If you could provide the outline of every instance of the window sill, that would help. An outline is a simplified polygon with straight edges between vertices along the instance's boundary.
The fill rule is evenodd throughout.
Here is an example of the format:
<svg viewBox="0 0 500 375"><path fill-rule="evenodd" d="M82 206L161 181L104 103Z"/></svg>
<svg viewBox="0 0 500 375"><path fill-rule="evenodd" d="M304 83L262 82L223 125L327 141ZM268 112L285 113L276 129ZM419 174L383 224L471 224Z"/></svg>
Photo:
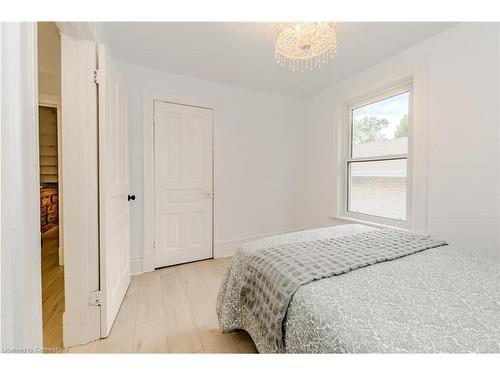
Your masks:
<svg viewBox="0 0 500 375"><path fill-rule="evenodd" d="M347 216L343 216L339 215L340 216L329 216L329 218L333 220L344 221L348 223L352 223L365 225L374 227L379 228L384 228L397 229L405 231L410 231L410 229L409 228L393 225L384 224L358 219L352 218Z"/></svg>

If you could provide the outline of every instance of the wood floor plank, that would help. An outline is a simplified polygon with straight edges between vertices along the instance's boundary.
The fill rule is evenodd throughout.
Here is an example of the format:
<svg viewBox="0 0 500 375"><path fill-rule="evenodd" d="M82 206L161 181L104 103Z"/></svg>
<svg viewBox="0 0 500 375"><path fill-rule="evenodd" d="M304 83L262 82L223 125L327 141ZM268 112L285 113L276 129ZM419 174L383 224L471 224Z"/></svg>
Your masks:
<svg viewBox="0 0 500 375"><path fill-rule="evenodd" d="M120 353L140 352L151 353L255 353L256 349L249 335L243 331L223 334L219 329L215 308L216 298L224 272L230 260L226 259L222 261L211 260L170 267L133 277L129 288L108 338L77 347L71 348L67 352L75 353L79 352Z"/></svg>
<svg viewBox="0 0 500 375"><path fill-rule="evenodd" d="M168 351L171 353L193 353L203 351L203 347L193 318L193 314L190 306L188 298L184 291L182 280L177 267L171 267L161 271L161 276L166 328Z"/></svg>
<svg viewBox="0 0 500 375"><path fill-rule="evenodd" d="M63 348L63 340L62 323L64 308L64 302L60 301L43 327L43 342L44 348L50 349Z"/></svg>
<svg viewBox="0 0 500 375"><path fill-rule="evenodd" d="M62 303L64 299L64 276L62 272L56 274L54 280L51 280L50 286L45 289L45 292L42 291L42 320L44 325L45 325L54 312L58 305L62 304L62 308L64 311L64 304Z"/></svg>
<svg viewBox="0 0 500 375"><path fill-rule="evenodd" d="M230 266L232 257L223 257L225 258L220 258L214 259L215 263L215 267L221 277L221 282L225 275L227 270Z"/></svg>
<svg viewBox="0 0 500 375"><path fill-rule="evenodd" d="M94 341L84 345L80 345L67 348L63 351L66 353L70 353L74 354L81 353L99 353L99 349L100 341L102 340L98 340Z"/></svg>
<svg viewBox="0 0 500 375"><path fill-rule="evenodd" d="M208 261L202 261L193 263L194 266L199 270L199 274L206 286L211 296L214 300L214 307L215 303L222 279L220 273L216 267L216 261L212 260Z"/></svg>
<svg viewBox="0 0 500 375"><path fill-rule="evenodd" d="M238 353L239 350L231 335L224 334L219 330L218 321L215 311L215 300L213 295L205 284L199 273L199 271L194 263L190 263L179 268L184 288L187 294L193 313L193 317L201 339L205 353Z"/></svg>
<svg viewBox="0 0 500 375"><path fill-rule="evenodd" d="M136 320L136 324L142 324L154 320L163 319L164 315L163 307L160 276L159 272L150 272L141 275L139 279L138 302Z"/></svg>
<svg viewBox="0 0 500 375"><path fill-rule="evenodd" d="M139 289L139 285L140 275L135 275L131 277L131 282L128 289L127 293L131 294L136 293L137 293Z"/></svg>
<svg viewBox="0 0 500 375"><path fill-rule="evenodd" d="M95 345L97 346L96 351L100 353L130 353L134 352L133 347L134 340L135 326L129 326L125 327L122 327L122 329L112 329L108 337L104 339L98 340Z"/></svg>
<svg viewBox="0 0 500 375"><path fill-rule="evenodd" d="M221 261L217 258L212 260L199 262L194 263L199 271L200 275L211 294L214 301L216 301L217 296L223 276L227 267L229 262ZM253 342L249 335L244 331L239 331L235 332L227 333L231 335L239 351L243 353L256 353L257 351ZM221 271L220 265L223 265L223 274Z"/></svg>
<svg viewBox="0 0 500 375"><path fill-rule="evenodd" d="M131 330L133 330L136 324L136 320L138 305L138 293L136 292L129 293L129 290L127 292L121 306L112 328L112 330L124 330L128 332Z"/></svg>
<svg viewBox="0 0 500 375"><path fill-rule="evenodd" d="M62 340L63 336L62 331L62 316L65 308L64 301L64 266L59 266L58 241L58 228L57 226L42 234L43 242L41 253L42 298L42 326L44 347L49 348L62 348L63 343Z"/></svg>
<svg viewBox="0 0 500 375"><path fill-rule="evenodd" d="M168 352L166 331L164 317L156 320L151 320L136 326L134 337L133 350L136 353L164 353Z"/></svg>
<svg viewBox="0 0 500 375"><path fill-rule="evenodd" d="M136 326L136 319L138 307L138 293L129 293L127 292L111 330L109 336L103 340L99 340L96 345L96 351L100 353L130 353L134 352L134 337Z"/></svg>
<svg viewBox="0 0 500 375"><path fill-rule="evenodd" d="M138 294L138 288L133 286L134 283L138 285L138 278L133 278L130 286L123 301L115 321L108 337L104 339L91 342L91 343L74 347L68 349L68 353L130 353L134 352L134 336L136 325L136 321Z"/></svg>

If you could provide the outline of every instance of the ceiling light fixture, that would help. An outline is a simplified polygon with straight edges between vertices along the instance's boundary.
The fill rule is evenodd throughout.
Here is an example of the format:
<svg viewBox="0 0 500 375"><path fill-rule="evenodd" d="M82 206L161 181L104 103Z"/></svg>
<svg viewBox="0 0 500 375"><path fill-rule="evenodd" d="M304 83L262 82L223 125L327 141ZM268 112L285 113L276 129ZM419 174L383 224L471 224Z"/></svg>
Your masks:
<svg viewBox="0 0 500 375"><path fill-rule="evenodd" d="M312 70L320 67L334 57L336 50L336 28L335 23L329 22L311 22L289 23L276 23L275 55L276 61L280 66L290 68L293 72L297 71Z"/></svg>

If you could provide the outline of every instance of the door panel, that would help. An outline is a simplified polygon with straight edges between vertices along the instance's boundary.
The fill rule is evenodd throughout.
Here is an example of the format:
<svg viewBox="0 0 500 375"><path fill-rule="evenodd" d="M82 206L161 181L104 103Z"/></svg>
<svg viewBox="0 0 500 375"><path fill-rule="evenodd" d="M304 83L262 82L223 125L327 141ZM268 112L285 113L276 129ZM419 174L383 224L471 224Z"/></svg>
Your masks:
<svg viewBox="0 0 500 375"><path fill-rule="evenodd" d="M212 153L213 110L156 101L155 106L155 138L154 142L155 164L155 266L160 267L208 258L212 258L212 215L213 207L212 166L213 162Z"/></svg>
<svg viewBox="0 0 500 375"><path fill-rule="evenodd" d="M99 170L100 204L100 242L101 318L101 336L106 337L109 333L120 307L130 282L130 222L128 197L129 191L128 120L128 111L127 100L122 89L117 72L109 55L104 46L100 45L98 58L99 72Z"/></svg>

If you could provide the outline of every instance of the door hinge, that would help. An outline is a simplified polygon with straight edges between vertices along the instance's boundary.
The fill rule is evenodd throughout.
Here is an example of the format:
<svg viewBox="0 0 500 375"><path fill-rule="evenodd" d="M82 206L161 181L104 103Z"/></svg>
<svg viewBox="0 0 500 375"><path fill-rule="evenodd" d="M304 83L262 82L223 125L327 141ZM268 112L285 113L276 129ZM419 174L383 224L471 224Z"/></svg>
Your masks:
<svg viewBox="0 0 500 375"><path fill-rule="evenodd" d="M100 71L99 69L95 69L93 75L94 83L99 84L100 84L101 80L100 79Z"/></svg>
<svg viewBox="0 0 500 375"><path fill-rule="evenodd" d="M95 291L90 292L89 299L89 306L101 306L101 291L99 290Z"/></svg>

